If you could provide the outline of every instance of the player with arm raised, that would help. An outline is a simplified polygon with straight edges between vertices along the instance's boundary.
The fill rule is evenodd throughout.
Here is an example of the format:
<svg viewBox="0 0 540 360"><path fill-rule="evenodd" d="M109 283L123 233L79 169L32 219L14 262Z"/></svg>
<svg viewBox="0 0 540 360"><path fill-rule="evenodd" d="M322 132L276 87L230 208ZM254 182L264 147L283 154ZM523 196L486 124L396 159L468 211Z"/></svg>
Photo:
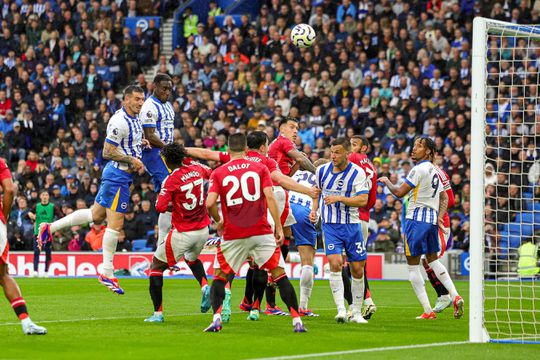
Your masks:
<svg viewBox="0 0 540 360"><path fill-rule="evenodd" d="M432 310L425 288L424 280L419 267L421 257L424 253L430 267L434 271L438 278L449 292L453 300L455 317L460 318L463 314L464 301L457 292L445 266L438 259L438 253L440 249L438 236L439 228L444 229L444 216L447 211L448 203L448 194L444 191L441 178L435 166L432 162L436 149L434 142L430 138L422 137L416 140L412 152L412 158L417 164L409 173L400 186L394 185L387 177L383 177L378 180L387 186L391 193L400 198L408 194L408 202L405 220L405 236L404 240L410 281L418 299L424 308L424 313L416 319L435 319L436 315Z"/></svg>
<svg viewBox="0 0 540 360"><path fill-rule="evenodd" d="M361 309L364 293L364 268L367 257L360 221L358 208L366 206L369 198L369 189L364 170L348 160L351 146L349 140L344 138L337 138L331 142L331 162L317 168L316 177L317 184L321 190L323 202L320 206L322 223L322 230L325 241L325 250L330 266L330 285L338 313L334 319L339 323L347 322L347 313L344 302L344 286L342 276L343 258L341 254L345 251L351 269L352 277L351 291L353 297L351 322L358 323L368 323L361 315ZM309 220L316 222L318 218L319 199L315 199Z"/></svg>
<svg viewBox="0 0 540 360"><path fill-rule="evenodd" d="M294 288L285 274L283 261L279 247L284 237L276 202L272 189L272 184L269 171L265 166L245 159L247 144L245 134L234 134L229 137L229 149L231 156L231 161L217 169L212 174L207 204L210 214L220 229L223 229L223 241L219 244L215 265L215 273L211 291L212 307L215 314L211 325L204 330L208 332L219 332L222 327L221 315L222 305L225 295L225 287L228 275L237 272L247 257L251 257L256 265L271 272L273 279L279 286L282 299L291 312L295 332L306 332L299 315L296 294ZM222 201L223 220L219 215L217 204L218 196ZM273 230L267 219L268 209L275 224Z"/></svg>
<svg viewBox="0 0 540 360"><path fill-rule="evenodd" d="M377 170L371 161L367 156L370 146L369 142L364 136L354 135L351 139L351 153L349 156L349 160L363 169L366 175L366 179L369 189L369 193L368 202L366 206L359 208L360 222L362 229L363 238L367 241L369 234L369 228L370 212L374 205L376 200L377 184ZM367 276L366 270L364 267L364 307L361 315L366 319L370 319L377 309L375 304L372 299ZM348 272L346 278L344 276L344 282L348 281ZM347 289L346 284L344 289ZM352 301L352 295L350 299Z"/></svg>
<svg viewBox="0 0 540 360"><path fill-rule="evenodd" d="M125 294L113 274L114 270L113 260L118 241L119 233L123 226L124 218L130 198L130 188L133 178L133 174L143 170L144 166L140 159L142 155L142 146L146 146L147 142L143 138L143 131L138 116L144 101L144 92L142 88L131 84L124 91L124 106L112 116L107 127L107 133L103 150L103 158L109 160L103 171L99 190L92 208L78 210L52 223L41 223L38 238L39 246L49 240L56 231L73 226L86 224L91 222L100 223L107 219L107 227L103 239L103 273L99 275L99 281L113 292L119 294Z"/></svg>
<svg viewBox="0 0 540 360"><path fill-rule="evenodd" d="M196 261L208 238L210 221L205 203L204 181L209 179L211 172L210 168L200 164L194 163L185 166L183 162L187 154L183 146L175 143L166 145L162 150L161 154L167 166L172 172L164 181L156 203L156 210L160 213L167 211L171 202L173 207L172 218L173 228L165 239L160 239L152 261L149 279L150 283L149 291L154 307L154 314L144 322L163 322L162 303L163 271L172 267L183 257L188 264ZM199 266L195 266L193 273L201 286L203 294L203 301L201 305L201 312L207 312L210 306L209 294L210 290L203 265L199 260Z"/></svg>
<svg viewBox="0 0 540 360"><path fill-rule="evenodd" d="M47 334L47 329L33 323L28 314L27 307L17 283L9 274L8 262L9 250L9 245L7 237L7 229L6 224L9 217L14 196L14 186L11 173L3 159L0 159L0 179L1 189L3 193L0 205L0 282L5 296L10 303L12 308L17 316L20 320L24 334L29 335L40 335Z"/></svg>

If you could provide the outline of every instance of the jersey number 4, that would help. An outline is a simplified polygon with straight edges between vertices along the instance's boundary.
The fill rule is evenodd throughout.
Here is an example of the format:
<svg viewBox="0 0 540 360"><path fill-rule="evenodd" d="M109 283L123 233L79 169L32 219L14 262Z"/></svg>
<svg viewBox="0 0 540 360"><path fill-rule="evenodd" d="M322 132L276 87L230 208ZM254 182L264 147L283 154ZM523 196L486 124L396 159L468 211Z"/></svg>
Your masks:
<svg viewBox="0 0 540 360"><path fill-rule="evenodd" d="M193 182L187 184L180 187L180 190L186 192L186 197L189 202L182 204L186 210L192 211L197 205L202 206L204 202L203 179L198 179ZM195 186L200 186L200 200L192 192Z"/></svg>
<svg viewBox="0 0 540 360"><path fill-rule="evenodd" d="M248 171L241 176L240 179L234 176L230 175L224 178L223 182L223 186L227 186L232 183L231 189L227 192L226 197L226 202L227 206L239 205L243 203L244 199L251 202L256 201L261 197L261 190L260 188L261 184L259 175L256 172ZM252 179L254 184L253 193L250 192L248 185L248 179ZM237 193L240 188L241 192L241 197L233 198L233 196Z"/></svg>

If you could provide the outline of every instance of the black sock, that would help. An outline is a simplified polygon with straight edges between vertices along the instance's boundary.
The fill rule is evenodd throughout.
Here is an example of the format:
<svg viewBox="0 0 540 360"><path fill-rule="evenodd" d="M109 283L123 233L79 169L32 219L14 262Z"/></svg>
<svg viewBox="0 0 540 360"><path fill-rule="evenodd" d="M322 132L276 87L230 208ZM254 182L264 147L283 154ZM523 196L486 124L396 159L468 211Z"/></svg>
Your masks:
<svg viewBox="0 0 540 360"><path fill-rule="evenodd" d="M265 291L268 280L268 276L266 271L259 269L255 269L252 276L252 287L254 294L253 304L256 308L260 309L261 304Z"/></svg>
<svg viewBox="0 0 540 360"><path fill-rule="evenodd" d="M233 273L228 275L227 276L227 282L228 282L231 287L232 285L232 283L235 277L235 273Z"/></svg>
<svg viewBox="0 0 540 360"><path fill-rule="evenodd" d="M344 297L348 304L351 305L352 303L352 299L351 282L349 272L349 267L347 266L342 268L342 276L344 287Z"/></svg>
<svg viewBox="0 0 540 360"><path fill-rule="evenodd" d="M201 287L207 284L207 280L206 273L204 267L202 263L199 259L196 260L192 262L190 261L186 261L194 276L197 280L199 283Z"/></svg>
<svg viewBox="0 0 540 360"><path fill-rule="evenodd" d="M449 294L449 292L439 280L436 275L427 262L424 259L423 264L425 269L428 276L428 278L432 286L436 292L438 297Z"/></svg>
<svg viewBox="0 0 540 360"><path fill-rule="evenodd" d="M276 306L276 284L272 282L267 284L265 293L266 295L267 306L272 308Z"/></svg>
<svg viewBox="0 0 540 360"><path fill-rule="evenodd" d="M249 304L253 303L254 289L254 272L258 271L251 267L247 270L246 277L245 294L244 301L245 303Z"/></svg>
<svg viewBox="0 0 540 360"><path fill-rule="evenodd" d="M34 272L37 272L38 270L39 260L40 254L40 250L36 250L38 249L34 250L34 258L33 260Z"/></svg>
<svg viewBox="0 0 540 360"><path fill-rule="evenodd" d="M212 307L214 313L221 312L221 308L225 297L225 290L226 280L221 278L214 278L213 282L211 287L210 296Z"/></svg>
<svg viewBox="0 0 540 360"><path fill-rule="evenodd" d="M49 270L50 262L51 264L52 252L51 244L50 242L45 245L46 260L45 265L45 272L48 272Z"/></svg>
<svg viewBox="0 0 540 360"><path fill-rule="evenodd" d="M149 290L150 294L154 307L154 311L162 311L162 297L163 279L163 275L151 275L149 278L149 284L150 282Z"/></svg>
<svg viewBox="0 0 540 360"><path fill-rule="evenodd" d="M366 296L370 289L369 286L367 274L367 266L364 266L364 277L363 275L364 281L364 299L368 298Z"/></svg>
<svg viewBox="0 0 540 360"><path fill-rule="evenodd" d="M284 260L286 260L287 256L289 252L289 245L285 245L285 244L281 246L280 249ZM291 241L291 239L290 237L286 237L287 240Z"/></svg>
<svg viewBox="0 0 540 360"><path fill-rule="evenodd" d="M295 290L286 275L284 275L276 281L277 286L279 287L280 293L281 298L286 305L290 312L292 317L298 317L298 302Z"/></svg>

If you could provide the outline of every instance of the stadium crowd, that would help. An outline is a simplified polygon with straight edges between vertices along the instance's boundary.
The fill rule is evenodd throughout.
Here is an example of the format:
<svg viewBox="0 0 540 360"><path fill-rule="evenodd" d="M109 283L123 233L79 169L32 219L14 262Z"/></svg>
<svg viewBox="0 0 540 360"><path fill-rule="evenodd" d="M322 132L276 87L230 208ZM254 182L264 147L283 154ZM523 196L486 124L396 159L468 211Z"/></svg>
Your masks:
<svg viewBox="0 0 540 360"><path fill-rule="evenodd" d="M296 146L313 160L329 156L328 145L333 138L363 133L373 145L369 155L381 175L396 181L411 169L410 150L416 136L426 135L435 140L439 152L436 161L451 177L457 204L450 210L454 248L467 250L468 246L470 152L471 52L472 17L483 10L481 1L430 1L383 0L379 2L346 0L262 1L259 16L253 20L244 15L237 25L228 17L222 27L217 26L213 15L220 12L213 8L207 22L200 23L186 10L183 28L186 45L176 48L171 59L159 55L160 32L151 21L148 30L137 29L133 36L123 25L124 18L167 5L155 0L146 7L135 1L14 1L4 0L1 10L2 32L0 39L0 154L12 168L18 191L9 224L10 248L14 250L32 250L34 230L32 211L42 190L50 192L50 199L63 214L90 206L94 200L104 162L101 155L107 122L122 103L115 95L126 83L137 83L149 92L153 89L140 72L152 67L173 77L173 105L176 112L175 140L190 146L225 150L228 134L263 129L273 140L280 117L292 116L301 120ZM154 228L157 217L154 207L156 196L148 176L142 173L135 182L120 248L128 251L132 239L148 238L148 246L155 246ZM402 204L379 185L378 198L372 214L372 235L368 243L370 250L403 252L400 230ZM73 228L55 237L53 248L57 250L99 250L104 228L100 224L87 228ZM490 15L498 19L528 23L538 21L538 14L527 1L497 2ZM288 40L290 28L297 23L309 23L317 33L317 43L310 49L294 49Z"/></svg>

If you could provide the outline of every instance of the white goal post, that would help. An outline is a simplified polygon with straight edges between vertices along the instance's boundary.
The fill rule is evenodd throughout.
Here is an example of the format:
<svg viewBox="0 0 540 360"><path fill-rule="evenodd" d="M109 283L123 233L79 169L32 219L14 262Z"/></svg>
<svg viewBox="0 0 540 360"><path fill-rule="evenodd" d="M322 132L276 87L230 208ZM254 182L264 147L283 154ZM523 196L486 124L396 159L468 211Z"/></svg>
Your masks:
<svg viewBox="0 0 540 360"><path fill-rule="evenodd" d="M540 119L540 80L540 25L521 25L477 17L473 23L471 112L471 167L470 256L469 341L474 342L497 342L540 343L540 282L533 277L525 278L518 271L518 251L520 244L529 241L534 242L540 228L540 206L540 202L535 202L538 179L520 184L519 196L514 196L511 190L502 195L497 186L504 181L498 179L495 185L487 180L484 171L489 161L494 175L505 180L506 191L512 187L510 180L514 175L526 178L526 170L538 165L540 160L535 157L531 160L509 156L503 159L500 154L526 153L526 145L536 155L540 150L540 143L535 143L540 134L536 119ZM513 211L503 202L515 200L522 206L518 211ZM530 72L530 63L534 63L535 73ZM517 135L516 126L522 129ZM530 83L531 78L536 79L536 83ZM494 152L498 157L493 161ZM534 129L532 135L528 129ZM494 204L493 210L488 204Z"/></svg>

